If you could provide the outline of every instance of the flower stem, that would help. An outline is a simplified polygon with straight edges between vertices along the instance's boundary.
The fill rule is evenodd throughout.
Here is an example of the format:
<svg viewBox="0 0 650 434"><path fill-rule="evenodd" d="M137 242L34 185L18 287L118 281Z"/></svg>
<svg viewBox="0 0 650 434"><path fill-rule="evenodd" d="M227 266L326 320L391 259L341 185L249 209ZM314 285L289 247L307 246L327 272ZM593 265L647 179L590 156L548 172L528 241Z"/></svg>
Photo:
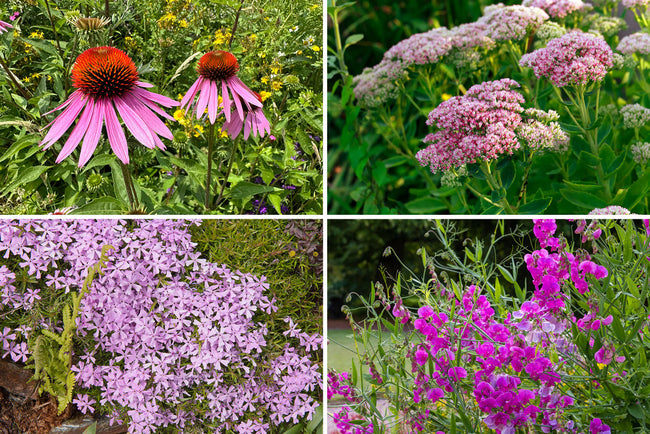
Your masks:
<svg viewBox="0 0 650 434"><path fill-rule="evenodd" d="M139 208L139 204L138 200L137 195L131 174L129 166L125 164L120 161L120 165L125 183L126 191L130 204L130 211L135 211Z"/></svg>
<svg viewBox="0 0 650 434"><path fill-rule="evenodd" d="M214 147L215 136L214 138L215 124L210 124L208 128L208 139L207 170L205 192L205 208L210 210L211 181L212 164Z"/></svg>
<svg viewBox="0 0 650 434"><path fill-rule="evenodd" d="M218 206L222 198L226 183L227 183L232 167L234 159L235 152L238 146L238 139L234 139L230 154L228 166L225 177L221 186L219 194L215 202L215 207Z"/></svg>

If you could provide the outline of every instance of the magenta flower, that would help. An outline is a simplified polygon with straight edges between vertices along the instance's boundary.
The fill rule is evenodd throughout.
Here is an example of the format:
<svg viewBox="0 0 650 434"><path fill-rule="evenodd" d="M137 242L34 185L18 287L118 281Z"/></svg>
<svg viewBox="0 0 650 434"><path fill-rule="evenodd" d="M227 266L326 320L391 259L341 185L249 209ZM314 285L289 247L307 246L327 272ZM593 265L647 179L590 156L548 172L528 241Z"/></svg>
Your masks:
<svg viewBox="0 0 650 434"><path fill-rule="evenodd" d="M244 127L244 138L246 141L251 133L255 136L264 137L265 133L270 133L270 125L268 121L265 117L261 107L253 107L250 109L244 107L245 118L243 119L236 116L231 116L230 120L225 122L223 126L223 129L228 132L231 138L235 139ZM258 93L253 92L257 97L261 103L261 98Z"/></svg>
<svg viewBox="0 0 650 434"><path fill-rule="evenodd" d="M14 27L10 24L3 21L0 21L0 34L1 34L13 28Z"/></svg>
<svg viewBox="0 0 650 434"><path fill-rule="evenodd" d="M210 123L214 124L217 118L219 106L223 107L227 123L231 121L231 110L233 103L241 121L247 119L244 110L244 104L250 113L252 110L251 105L261 109L262 103L258 98L236 75L239 69L237 59L229 52L218 50L209 52L202 56L198 63L197 70L199 77L191 87L181 101L181 107L188 111L191 106L196 114L197 119L201 118L207 107ZM221 104L219 100L219 84L221 84ZM198 100L194 101L198 94Z"/></svg>
<svg viewBox="0 0 650 434"><path fill-rule="evenodd" d="M590 433L593 434L610 434L611 430L609 426L603 423L602 424L602 420L598 418L594 418L590 424Z"/></svg>
<svg viewBox="0 0 650 434"><path fill-rule="evenodd" d="M115 110L119 113L127 128L140 143L151 149L155 148L166 149L158 135L173 140L173 135L167 126L154 113L173 121L173 117L164 112L157 104L167 107L177 106L179 103L167 97L142 89L153 85L139 81L138 73L135 64L125 53L118 49L106 46L87 49L78 57L72 70L72 83L76 89L65 102L50 112L66 109L50 124L50 130L40 144L45 150L57 142L70 127L79 116L78 121L64 145L56 160L57 164L71 154L83 138L81 153L78 166L82 167L89 160L99 141L104 122L111 147L119 159L125 164L129 163L127 140Z"/></svg>

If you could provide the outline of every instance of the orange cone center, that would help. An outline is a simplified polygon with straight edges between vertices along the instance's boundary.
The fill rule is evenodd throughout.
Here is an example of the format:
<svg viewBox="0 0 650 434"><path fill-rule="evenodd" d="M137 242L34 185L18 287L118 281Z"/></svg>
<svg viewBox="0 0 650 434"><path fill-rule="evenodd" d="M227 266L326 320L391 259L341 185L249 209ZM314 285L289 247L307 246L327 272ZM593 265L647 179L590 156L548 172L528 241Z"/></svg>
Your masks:
<svg viewBox="0 0 650 434"><path fill-rule="evenodd" d="M239 65L235 56L228 52L220 50L209 52L202 56L198 63L198 73L205 78L212 80L222 80L235 76L239 69Z"/></svg>
<svg viewBox="0 0 650 434"><path fill-rule="evenodd" d="M99 98L109 98L122 95L132 88L138 80L137 68L131 58L119 49L104 46L88 49L78 57L72 70L72 82L74 87L80 89L84 94Z"/></svg>

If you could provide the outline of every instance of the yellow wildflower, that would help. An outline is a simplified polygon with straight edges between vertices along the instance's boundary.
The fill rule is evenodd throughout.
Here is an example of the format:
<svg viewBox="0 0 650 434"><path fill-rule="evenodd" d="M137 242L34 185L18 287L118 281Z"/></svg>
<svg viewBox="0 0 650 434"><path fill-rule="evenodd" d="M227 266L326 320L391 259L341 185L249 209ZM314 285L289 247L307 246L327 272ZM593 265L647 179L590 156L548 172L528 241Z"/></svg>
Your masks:
<svg viewBox="0 0 650 434"><path fill-rule="evenodd" d="M185 117L185 114L184 110L178 109L174 112L173 116L175 120L179 121Z"/></svg>
<svg viewBox="0 0 650 434"><path fill-rule="evenodd" d="M292 249L289 253L290 258L291 257L294 257L296 254L297 253L293 250Z"/></svg>
<svg viewBox="0 0 650 434"><path fill-rule="evenodd" d="M261 82L264 84L268 84L269 79L270 78L266 76L261 78Z"/></svg>
<svg viewBox="0 0 650 434"><path fill-rule="evenodd" d="M267 99L272 95L270 92L265 91L261 91L259 92L262 102L263 102Z"/></svg>
<svg viewBox="0 0 650 434"><path fill-rule="evenodd" d="M39 31L33 31L29 36L29 38L34 39L43 39L44 37L44 36L43 32Z"/></svg>
<svg viewBox="0 0 650 434"><path fill-rule="evenodd" d="M273 89L273 90L277 91L280 90L283 84L281 81L278 81L274 80L271 85Z"/></svg>
<svg viewBox="0 0 650 434"><path fill-rule="evenodd" d="M195 129L194 135L195 137L199 137L204 131L203 126L199 125L194 125L194 129Z"/></svg>
<svg viewBox="0 0 650 434"><path fill-rule="evenodd" d="M318 52L320 51L320 47L316 45L310 47L313 51Z"/></svg>
<svg viewBox="0 0 650 434"><path fill-rule="evenodd" d="M184 19L180 20L179 23L180 27L185 28L187 28L188 24L186 20Z"/></svg>
<svg viewBox="0 0 650 434"><path fill-rule="evenodd" d="M443 93L442 96L442 100L445 101L449 100L452 96L452 95L445 93Z"/></svg>

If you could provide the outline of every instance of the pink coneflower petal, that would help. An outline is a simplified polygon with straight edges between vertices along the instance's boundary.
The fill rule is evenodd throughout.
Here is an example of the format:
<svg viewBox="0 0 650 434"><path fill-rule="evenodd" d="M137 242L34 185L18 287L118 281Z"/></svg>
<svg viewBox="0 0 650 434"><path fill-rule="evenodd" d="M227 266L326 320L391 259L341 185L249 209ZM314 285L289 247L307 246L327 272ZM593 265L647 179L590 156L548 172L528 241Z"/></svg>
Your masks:
<svg viewBox="0 0 650 434"><path fill-rule="evenodd" d="M210 90L208 104L208 113L210 122L212 125L216 121L219 103L218 105L218 92L217 85L215 81L209 81L210 85Z"/></svg>
<svg viewBox="0 0 650 434"><path fill-rule="evenodd" d="M12 25L3 21L0 21L0 34L1 34L9 29L12 29L13 27Z"/></svg>
<svg viewBox="0 0 650 434"><path fill-rule="evenodd" d="M155 146L153 138L150 131L145 126L144 122L123 99L119 97L115 97L114 100L115 105L119 113L127 127L138 141L148 148L153 149Z"/></svg>
<svg viewBox="0 0 650 434"><path fill-rule="evenodd" d="M89 125L82 144L78 167L82 167L89 160L97 146L100 138L104 119L104 110L105 100L99 98L96 102Z"/></svg>
<svg viewBox="0 0 650 434"><path fill-rule="evenodd" d="M62 113L53 121L49 125L55 123L49 131L41 143L44 149L48 148L61 138L73 123L85 105L87 98L80 93L75 95L74 92L69 99L70 103Z"/></svg>
<svg viewBox="0 0 650 434"><path fill-rule="evenodd" d="M224 110L224 114L227 122L230 122L231 112L231 101L229 97L229 94L227 84L225 81L222 81L222 103Z"/></svg>
<svg viewBox="0 0 650 434"><path fill-rule="evenodd" d="M207 107L209 99L210 94L209 89L210 91L210 80L204 80L200 88L200 92L196 106L195 105L196 111L196 115L197 119L200 119L204 113Z"/></svg>
<svg viewBox="0 0 650 434"><path fill-rule="evenodd" d="M187 105L194 101L196 94L204 79L201 75L193 84L183 98L182 98L180 107L183 108Z"/></svg>
<svg viewBox="0 0 650 434"><path fill-rule="evenodd" d="M244 122L244 139L247 140L250 134L252 126L252 117L250 112L249 112L246 117L245 121Z"/></svg>
<svg viewBox="0 0 650 434"><path fill-rule="evenodd" d="M173 135L169 128L136 97L132 95L125 95L124 100L129 106L133 108L135 113L144 121L146 126L150 128L154 132L163 136L171 140L173 139Z"/></svg>
<svg viewBox="0 0 650 434"><path fill-rule="evenodd" d="M231 118L231 121L225 124L224 127L228 132L233 141L240 133L244 124L244 120L236 116Z"/></svg>
<svg viewBox="0 0 650 434"><path fill-rule="evenodd" d="M134 88L133 91L140 96L148 100L159 104L165 107L172 107L177 106L181 103L165 96L148 91L144 89Z"/></svg>
<svg viewBox="0 0 650 434"><path fill-rule="evenodd" d="M79 90L75 90L68 98L67 100L57 107L43 114L44 115L48 115L56 111L58 111L66 107L76 100L77 98L81 97L85 97L83 93ZM54 122L54 121L50 122L46 127L43 128L46 128Z"/></svg>
<svg viewBox="0 0 650 434"><path fill-rule="evenodd" d="M133 94L137 99L150 109L156 113L172 121L176 121L173 117L157 106L155 102L150 99L147 94L151 94L151 93L138 88L134 88ZM177 101L173 101L177 103L176 105L178 105Z"/></svg>
<svg viewBox="0 0 650 434"><path fill-rule="evenodd" d="M108 102L104 105L104 115L107 133L110 145L117 157L125 164L129 164L128 147L126 138L112 103Z"/></svg>
<svg viewBox="0 0 650 434"><path fill-rule="evenodd" d="M86 133L91 119L95 102L92 98L88 98L86 106L80 118L58 156L57 155L56 163L60 162L72 153Z"/></svg>
<svg viewBox="0 0 650 434"><path fill-rule="evenodd" d="M230 86L228 86L228 88L232 93L235 106L240 118L244 119L243 107L237 93L236 93L234 88Z"/></svg>
<svg viewBox="0 0 650 434"><path fill-rule="evenodd" d="M258 99L255 93L250 89L237 77L233 77L228 80L229 84L237 93L245 101L252 105L259 107L263 106L262 102Z"/></svg>
<svg viewBox="0 0 650 434"><path fill-rule="evenodd" d="M150 83L140 81L136 81L136 85L145 88L149 88L154 87L154 85Z"/></svg>

